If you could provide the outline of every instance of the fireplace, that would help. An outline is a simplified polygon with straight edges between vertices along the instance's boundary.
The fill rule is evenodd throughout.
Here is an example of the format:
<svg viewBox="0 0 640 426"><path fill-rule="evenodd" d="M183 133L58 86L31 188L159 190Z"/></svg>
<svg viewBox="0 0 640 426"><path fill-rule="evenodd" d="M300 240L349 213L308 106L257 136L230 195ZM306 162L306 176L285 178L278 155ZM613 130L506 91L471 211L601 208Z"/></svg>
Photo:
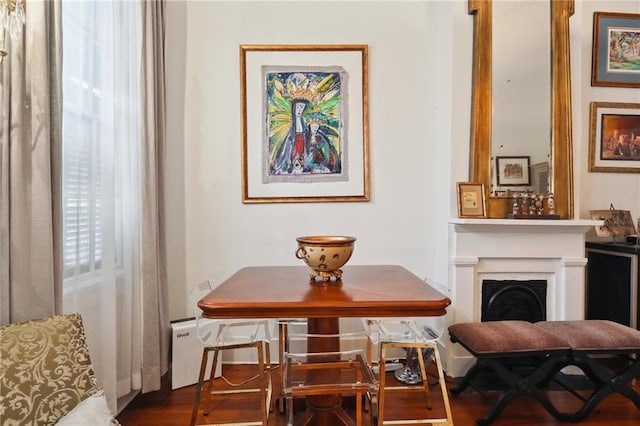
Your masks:
<svg viewBox="0 0 640 426"><path fill-rule="evenodd" d="M547 284L546 280L482 280L481 321L514 320L521 320L533 322L546 320L546 300Z"/></svg>
<svg viewBox="0 0 640 426"><path fill-rule="evenodd" d="M448 308L447 323L476 322L498 318L506 319L549 320L575 320L584 318L585 304L584 270L587 260L585 256L585 232L602 222L593 220L491 219L454 218L449 220L449 288L452 305ZM461 377L474 362L474 358L458 345L453 345L445 335L440 342L444 348L447 372L454 377ZM483 293L489 291L494 293L483 303Z"/></svg>

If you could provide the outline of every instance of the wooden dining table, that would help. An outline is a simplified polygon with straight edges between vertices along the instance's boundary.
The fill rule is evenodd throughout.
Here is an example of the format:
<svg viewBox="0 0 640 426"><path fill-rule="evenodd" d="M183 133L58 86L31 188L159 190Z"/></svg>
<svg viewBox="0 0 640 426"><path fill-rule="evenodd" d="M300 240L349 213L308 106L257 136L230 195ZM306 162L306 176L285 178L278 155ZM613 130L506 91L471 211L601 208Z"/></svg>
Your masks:
<svg viewBox="0 0 640 426"><path fill-rule="evenodd" d="M219 319L264 318L308 318L308 334L339 335L339 319L347 317L356 318L379 317L424 317L445 315L450 299L429 285L422 279L403 267L395 265L354 265L344 267L341 281L316 281L310 277L310 269L305 266L256 266L242 268L223 282L197 303L205 317ZM317 397L307 400L308 410L301 424L332 426L345 423L345 417L340 404L340 395L330 397ZM312 352L330 352L339 350L339 339L334 338L320 339L309 339L307 351Z"/></svg>

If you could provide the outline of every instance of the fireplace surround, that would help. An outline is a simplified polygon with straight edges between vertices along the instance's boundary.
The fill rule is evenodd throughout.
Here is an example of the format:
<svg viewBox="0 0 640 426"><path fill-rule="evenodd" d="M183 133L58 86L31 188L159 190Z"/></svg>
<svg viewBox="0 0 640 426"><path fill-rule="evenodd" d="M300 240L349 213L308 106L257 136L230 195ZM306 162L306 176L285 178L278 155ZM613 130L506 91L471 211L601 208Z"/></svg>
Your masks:
<svg viewBox="0 0 640 426"><path fill-rule="evenodd" d="M449 288L452 304L448 309L448 324L482 321L482 281L546 281L545 308L547 320L571 320L584 318L585 304L584 270L587 260L585 256L585 233L592 227L602 223L594 220L490 219L454 218L449 220ZM456 377L463 376L473 362L473 357L457 345L452 344L446 335L441 342L444 347L448 375Z"/></svg>

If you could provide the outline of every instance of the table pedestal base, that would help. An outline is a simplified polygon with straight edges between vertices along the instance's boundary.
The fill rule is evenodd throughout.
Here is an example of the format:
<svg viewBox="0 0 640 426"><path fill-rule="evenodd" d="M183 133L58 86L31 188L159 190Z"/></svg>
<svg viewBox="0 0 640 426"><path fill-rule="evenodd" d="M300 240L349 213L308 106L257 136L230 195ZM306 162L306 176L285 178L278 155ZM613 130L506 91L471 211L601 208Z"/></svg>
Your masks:
<svg viewBox="0 0 640 426"><path fill-rule="evenodd" d="M314 426L342 425L353 426L355 423L352 418L348 415L341 406L338 406L326 411L318 411L318 407L309 407L296 422L296 425L307 426L315 425Z"/></svg>
<svg viewBox="0 0 640 426"><path fill-rule="evenodd" d="M307 409L300 419L295 423L300 425L329 426L334 426L343 425L350 426L354 424L353 420L347 415L342 407L342 397L339 393L332 395L326 395L308 396L306 399ZM307 331L309 335L329 335L333 337L309 337L307 343L307 349L309 353L332 352L337 352L340 350L339 327L339 318L308 318ZM327 380L327 371L321 371L324 380ZM313 375L313 370L308 373ZM338 375L337 370L334 374ZM335 381L339 380L337 376Z"/></svg>

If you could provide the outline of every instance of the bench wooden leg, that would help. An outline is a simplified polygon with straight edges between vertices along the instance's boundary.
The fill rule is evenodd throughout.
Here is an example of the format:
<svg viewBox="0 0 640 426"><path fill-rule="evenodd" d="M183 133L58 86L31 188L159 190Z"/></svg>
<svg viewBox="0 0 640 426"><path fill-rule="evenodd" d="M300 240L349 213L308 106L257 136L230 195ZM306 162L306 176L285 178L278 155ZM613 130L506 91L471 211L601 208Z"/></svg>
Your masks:
<svg viewBox="0 0 640 426"><path fill-rule="evenodd" d="M592 358L588 354L574 353L573 358L573 364L580 368L596 386L596 390L588 397L582 407L577 411L569 416L570 421L579 421L583 419L606 397L614 393L619 393L631 400L640 410L640 395L630 385L631 381L640 374L640 354L635 354L635 360L625 369L619 374L603 365L603 364Z"/></svg>
<svg viewBox="0 0 640 426"><path fill-rule="evenodd" d="M473 384L473 381L483 369L481 363L477 360L474 365L470 368L458 385L450 390L452 395L457 395L461 393L469 386L470 386L479 391Z"/></svg>
<svg viewBox="0 0 640 426"><path fill-rule="evenodd" d="M551 378L563 367L567 365L569 358L569 354L561 353L548 356L535 370L526 376L522 376L516 373L499 358L479 358L477 363L467 374L460 385L451 392L460 393L466 386L473 385L473 380L484 365L495 372L508 388L494 403L485 397L493 406L486 415L476 420L476 425L488 425L496 419L508 403L518 396L523 395L529 395L536 399L545 409L559 421L570 421L570 416L557 410L539 385L546 382Z"/></svg>

